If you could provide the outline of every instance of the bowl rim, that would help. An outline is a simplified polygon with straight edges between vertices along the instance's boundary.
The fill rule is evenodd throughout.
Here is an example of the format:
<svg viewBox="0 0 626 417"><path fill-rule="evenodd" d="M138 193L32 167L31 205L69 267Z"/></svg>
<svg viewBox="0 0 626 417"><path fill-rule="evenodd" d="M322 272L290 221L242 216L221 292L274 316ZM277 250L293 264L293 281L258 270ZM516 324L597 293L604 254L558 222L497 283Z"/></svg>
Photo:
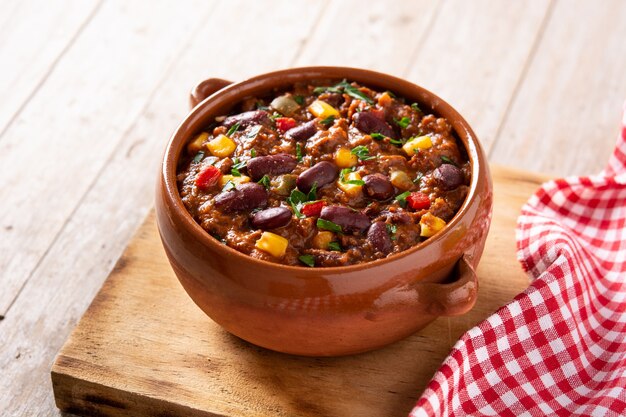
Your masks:
<svg viewBox="0 0 626 417"><path fill-rule="evenodd" d="M488 176L487 164L482 147L475 133L461 114L448 103L432 92L410 81L391 75L366 69L338 66L308 66L291 68L263 73L231 84L215 92L196 105L185 117L170 137L165 150L160 171L161 185L166 203L171 208L170 212L179 220L178 225L183 227L200 242L223 256L235 257L254 266L276 268L288 272L293 272L305 278L312 275L354 272L389 264L418 252L422 252L444 240L453 233L457 225L468 212L478 197L479 174L483 172ZM262 260L241 252L218 241L207 232L193 218L184 205L180 196L176 178L178 162L183 146L194 133L191 129L192 125L221 114L207 114L208 104L228 95L241 95L238 100L224 99L228 103L236 104L246 97L245 93L278 77L285 86L300 81L322 79L347 79L364 83L367 87L373 83L361 81L363 78L381 80L377 84L389 86L388 90L396 92L407 99L428 105L434 113L444 117L452 124L453 129L465 147L471 166L471 180L469 192L462 205L452 219L443 229L432 237L405 250L380 259L343 266L323 267L293 266ZM399 86L404 90L412 90L415 94L407 95L405 91L396 91ZM393 83L397 88L390 88ZM277 86L272 85L268 90Z"/></svg>

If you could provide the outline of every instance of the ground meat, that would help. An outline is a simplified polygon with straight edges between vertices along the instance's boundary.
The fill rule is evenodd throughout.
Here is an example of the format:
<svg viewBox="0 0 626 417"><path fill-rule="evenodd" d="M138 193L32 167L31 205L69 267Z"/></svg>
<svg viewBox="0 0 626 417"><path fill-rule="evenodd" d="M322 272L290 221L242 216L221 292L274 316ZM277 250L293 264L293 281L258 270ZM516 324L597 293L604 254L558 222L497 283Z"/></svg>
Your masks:
<svg viewBox="0 0 626 417"><path fill-rule="evenodd" d="M449 122L393 94L346 81L321 80L310 84L298 83L288 90L274 91L265 96L250 97L241 102L231 114L221 116L190 140L181 158L177 175L179 192L186 209L206 231L222 243L258 259L292 265L324 267L341 266L371 261L404 251L427 239L434 231L422 225L421 218L427 213L440 219L443 225L454 217L466 198L471 180L471 167L465 150L457 139ZM292 211L290 221L251 223L250 219L260 209L282 207L262 214ZM246 204L239 206L214 204L217 194L223 202L233 190L243 195L246 202L262 201L264 205L248 210ZM455 172L453 185L442 183L441 172ZM255 174L248 175L247 164L252 158L261 158L254 161ZM269 230L263 229L264 225L281 225ZM445 163L457 166L437 169ZM251 177L264 186L253 185ZM377 224L368 233L369 224ZM276 157L285 163L277 164Z"/></svg>

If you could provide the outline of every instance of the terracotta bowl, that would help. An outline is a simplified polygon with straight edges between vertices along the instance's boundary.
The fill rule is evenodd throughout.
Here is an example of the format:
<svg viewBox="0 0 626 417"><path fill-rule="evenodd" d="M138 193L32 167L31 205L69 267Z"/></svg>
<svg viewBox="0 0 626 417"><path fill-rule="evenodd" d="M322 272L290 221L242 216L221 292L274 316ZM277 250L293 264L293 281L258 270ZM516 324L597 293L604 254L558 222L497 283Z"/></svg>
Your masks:
<svg viewBox="0 0 626 417"><path fill-rule="evenodd" d="M476 299L478 282L474 270L482 253L490 222L492 205L492 186L486 156L470 126L451 106L432 93L405 80L367 70L337 67L306 67L267 73L236 83L218 79L203 80L191 93L192 110L174 133L166 148L157 185L156 204L158 227L165 250L175 273L191 298L205 313L229 332L254 344L277 351L307 356L330 356L351 354L376 349L411 335L439 316L460 315L471 309ZM404 252L368 263L342 267L316 268L285 266L252 258L220 243L203 230L186 211L177 190L176 173L178 159L186 142L217 116L227 113L244 98L269 92L273 88L319 79L340 79L344 78L381 90L390 90L449 120L466 149L472 165L471 189L461 209L443 230L426 241Z"/></svg>

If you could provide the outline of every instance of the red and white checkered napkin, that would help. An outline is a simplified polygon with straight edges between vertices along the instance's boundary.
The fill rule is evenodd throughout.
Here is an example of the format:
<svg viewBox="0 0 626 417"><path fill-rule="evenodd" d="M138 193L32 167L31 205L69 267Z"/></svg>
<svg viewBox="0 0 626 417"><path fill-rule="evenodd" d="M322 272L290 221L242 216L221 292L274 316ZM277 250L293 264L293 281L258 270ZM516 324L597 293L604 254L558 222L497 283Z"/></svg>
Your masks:
<svg viewBox="0 0 626 417"><path fill-rule="evenodd" d="M606 169L598 176L561 179L545 183L523 208L517 226L518 259L534 280L528 289L487 319L467 332L457 343L420 398L410 417L437 416L626 416L626 107L622 131L613 155Z"/></svg>

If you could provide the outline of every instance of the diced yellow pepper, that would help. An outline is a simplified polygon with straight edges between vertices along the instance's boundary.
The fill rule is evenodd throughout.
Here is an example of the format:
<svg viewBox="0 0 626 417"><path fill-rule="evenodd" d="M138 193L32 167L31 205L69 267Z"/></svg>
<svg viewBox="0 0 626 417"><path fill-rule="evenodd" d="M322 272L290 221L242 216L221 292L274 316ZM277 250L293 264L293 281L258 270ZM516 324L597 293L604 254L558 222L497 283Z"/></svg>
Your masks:
<svg viewBox="0 0 626 417"><path fill-rule="evenodd" d="M340 180L337 181L337 186L345 193L352 197L358 195L362 190L362 185L354 184L349 184L348 181L357 181L361 180L361 175L357 172L352 172L345 176L344 179L345 183Z"/></svg>
<svg viewBox="0 0 626 417"><path fill-rule="evenodd" d="M313 247L324 250L328 249L329 245L332 241L334 237L333 232L327 231L319 231L315 237L313 238L312 243Z"/></svg>
<svg viewBox="0 0 626 417"><path fill-rule="evenodd" d="M222 134L217 137L206 144L207 148L208 148L212 155L219 157L225 157L229 156L233 153L236 148L236 143L232 139L227 136Z"/></svg>
<svg viewBox="0 0 626 417"><path fill-rule="evenodd" d="M390 174L390 179L392 184L397 188L403 190L408 190L412 188L414 184L413 183L406 172L397 170L399 171L392 171Z"/></svg>
<svg viewBox="0 0 626 417"><path fill-rule="evenodd" d="M340 113L333 107L329 104L323 101L319 100L315 100L307 109L315 116L319 118L325 119L329 117L339 117Z"/></svg>
<svg viewBox="0 0 626 417"><path fill-rule="evenodd" d="M429 211L420 218L421 231L420 235L424 237L430 237L445 227L447 223L442 219L433 215Z"/></svg>
<svg viewBox="0 0 626 417"><path fill-rule="evenodd" d="M196 138L187 145L187 148L190 153L196 153L201 150L204 143L208 138L208 133L204 132L197 135Z"/></svg>
<svg viewBox="0 0 626 417"><path fill-rule="evenodd" d="M412 138L403 145L403 149L408 156L412 156L416 153L415 149L427 149L432 147L432 142L430 136L424 135L426 136L421 136Z"/></svg>
<svg viewBox="0 0 626 417"><path fill-rule="evenodd" d="M220 186L225 186L228 181L230 181L236 185L242 184L245 183L250 182L250 177L243 175L239 176L227 175L222 175L219 182Z"/></svg>
<svg viewBox="0 0 626 417"><path fill-rule="evenodd" d="M358 162L358 158L355 154L351 153L351 150L346 148L341 148L336 151L335 156L335 164L341 168L349 168L355 166Z"/></svg>
<svg viewBox="0 0 626 417"><path fill-rule="evenodd" d="M255 246L258 249L268 253L273 256L277 258L282 258L284 255L288 246L289 241L285 238L276 234L269 232L263 232L260 238L256 241Z"/></svg>

